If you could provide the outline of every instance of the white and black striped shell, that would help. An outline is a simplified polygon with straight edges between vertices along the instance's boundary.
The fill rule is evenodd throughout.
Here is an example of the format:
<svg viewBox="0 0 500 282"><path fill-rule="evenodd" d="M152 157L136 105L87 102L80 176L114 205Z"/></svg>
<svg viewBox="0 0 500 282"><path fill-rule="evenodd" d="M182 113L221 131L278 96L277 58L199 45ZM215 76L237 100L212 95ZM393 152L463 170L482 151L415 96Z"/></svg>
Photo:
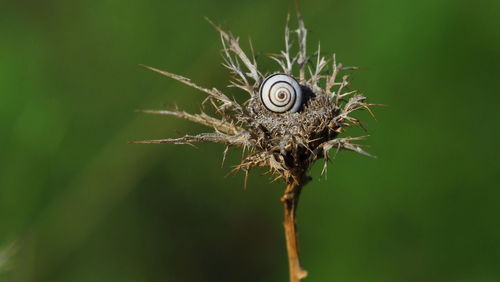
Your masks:
<svg viewBox="0 0 500 282"><path fill-rule="evenodd" d="M277 113L283 113L288 111L293 112L297 112L300 108L303 100L303 96L301 88L298 82L291 76L279 73L268 76L262 83L259 89L259 93L262 104L270 111Z"/></svg>

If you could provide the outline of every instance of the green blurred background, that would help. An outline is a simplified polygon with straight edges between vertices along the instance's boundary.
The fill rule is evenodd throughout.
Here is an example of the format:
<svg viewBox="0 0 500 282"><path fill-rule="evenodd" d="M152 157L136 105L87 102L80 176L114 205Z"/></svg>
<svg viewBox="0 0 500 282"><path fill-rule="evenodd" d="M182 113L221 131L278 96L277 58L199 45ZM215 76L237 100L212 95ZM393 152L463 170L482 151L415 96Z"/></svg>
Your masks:
<svg viewBox="0 0 500 282"><path fill-rule="evenodd" d="M0 281L100 282L155 281L287 281L288 274L281 222L282 208L278 200L283 187L258 171L252 173L245 191L241 174L225 177L241 155L235 150L221 169L222 146L209 144L196 149L187 146L126 144L130 140L162 138L201 132L204 128L173 118L135 113L134 109L158 109L175 104L196 113L204 95L138 66L144 63L187 76L204 86L223 88L228 84L228 73L221 65L219 36L203 19L204 15L240 36L245 43L250 36L258 54L276 52L282 48L285 16L293 7L292 1L162 1L158 0L92 1L2 1L0 11L0 248L17 241L17 251L8 270L0 273ZM392 282L401 281L500 281L500 210L498 128L500 45L499 1L374 1L337 1L315 0L302 2L301 9L310 34L310 50L320 41L325 54L335 52L342 63L365 67L353 74L353 85L367 94L371 102L390 105L375 109L378 122L361 113L369 132L368 150L379 157L373 160L350 152L340 152L330 166L327 180L319 177L321 161L310 171L314 179L304 191L298 216L303 266L311 273L306 281ZM277 70L277 66L262 55L259 60L266 69ZM246 95L235 89L228 89L230 96Z"/></svg>

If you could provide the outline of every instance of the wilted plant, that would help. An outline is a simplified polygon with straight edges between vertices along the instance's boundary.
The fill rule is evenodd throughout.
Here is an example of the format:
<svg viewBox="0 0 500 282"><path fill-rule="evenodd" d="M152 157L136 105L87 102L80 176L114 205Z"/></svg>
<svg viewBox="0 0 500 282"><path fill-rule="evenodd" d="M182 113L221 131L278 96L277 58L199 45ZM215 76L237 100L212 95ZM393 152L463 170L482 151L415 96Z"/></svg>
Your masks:
<svg viewBox="0 0 500 282"><path fill-rule="evenodd" d="M355 143L365 137L338 137L347 127L361 126L360 121L350 114L360 110L367 110L371 112L365 96L355 90L348 90L349 76L340 74L346 70L353 70L357 67L348 67L338 63L334 54L329 60L320 54L320 47L314 54L308 54L306 47L307 30L299 13L297 13L298 29L289 30L289 16L285 29L285 49L279 54L273 54L269 57L276 61L281 68L281 73L270 74L259 69L252 47L250 56L243 51L237 38L209 21L221 36L224 65L234 75L230 85L241 89L249 94L248 99L242 105L215 88L208 89L197 85L187 78L151 67L145 67L206 93L207 97L203 103L208 103L214 108L218 118L209 115L204 112L192 114L179 110L144 110L145 113L176 116L212 128L214 132L168 139L137 141L133 143L162 143L189 144L201 142L225 143L224 157L230 147L241 147L245 153L240 164L235 166L234 171L242 170L247 174L252 167L267 167L276 178L284 178L286 187L281 200L284 204L284 223L290 272L290 281L299 281L307 276L307 272L301 268L299 261L295 217L301 189L311 178L306 174L314 161L320 158L325 160L322 174L326 171L330 150L349 150L370 156ZM296 35L297 43L294 49L290 38L292 34Z"/></svg>

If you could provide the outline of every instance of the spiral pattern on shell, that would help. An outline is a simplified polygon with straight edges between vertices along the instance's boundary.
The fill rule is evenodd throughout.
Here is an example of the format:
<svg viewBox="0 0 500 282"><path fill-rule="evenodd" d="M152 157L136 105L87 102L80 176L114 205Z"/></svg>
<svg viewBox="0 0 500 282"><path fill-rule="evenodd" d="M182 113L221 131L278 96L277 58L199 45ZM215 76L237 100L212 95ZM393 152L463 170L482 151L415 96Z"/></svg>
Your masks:
<svg viewBox="0 0 500 282"><path fill-rule="evenodd" d="M259 90L259 95L264 106L270 111L278 113L283 113L288 111L293 112L297 112L302 104L303 96L301 88L298 82L291 76L279 73L268 76L262 83Z"/></svg>

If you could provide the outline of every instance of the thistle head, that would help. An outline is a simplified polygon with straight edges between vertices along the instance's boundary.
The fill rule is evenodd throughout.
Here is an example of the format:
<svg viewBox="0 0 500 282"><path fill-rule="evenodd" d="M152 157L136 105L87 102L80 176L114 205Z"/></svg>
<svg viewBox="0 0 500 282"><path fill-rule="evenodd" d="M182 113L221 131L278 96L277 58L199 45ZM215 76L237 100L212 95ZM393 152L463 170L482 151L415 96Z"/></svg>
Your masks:
<svg viewBox="0 0 500 282"><path fill-rule="evenodd" d="M212 128L213 132L168 139L137 141L139 143L163 143L190 144L198 142L209 142L222 143L227 146L224 155L230 147L242 147L245 153L240 163L234 169L247 172L254 167L266 167L278 178L284 178L287 182L300 181L316 159L323 158L325 162L323 172L325 172L330 150L349 150L368 155L358 144L352 143L364 137L340 137L346 127L361 126L359 120L351 115L356 111L365 110L371 111L364 95L355 90L349 90L349 77L344 71L356 69L337 62L335 54L327 58L321 55L319 46L315 52L308 54L306 45L307 31L301 18L298 13L298 28L290 30L288 17L284 35L285 47L279 54L272 54L268 56L278 64L279 69L272 71L264 71L259 68L252 47L248 53L243 51L237 38L209 21L221 36L223 64L232 74L230 86L236 87L247 93L247 100L241 104L214 87L210 89L199 86L184 77L154 68L148 68L208 94L204 103L210 103L218 117L214 117L204 113L192 114L179 110L143 111L149 113L171 115L190 120Z"/></svg>

